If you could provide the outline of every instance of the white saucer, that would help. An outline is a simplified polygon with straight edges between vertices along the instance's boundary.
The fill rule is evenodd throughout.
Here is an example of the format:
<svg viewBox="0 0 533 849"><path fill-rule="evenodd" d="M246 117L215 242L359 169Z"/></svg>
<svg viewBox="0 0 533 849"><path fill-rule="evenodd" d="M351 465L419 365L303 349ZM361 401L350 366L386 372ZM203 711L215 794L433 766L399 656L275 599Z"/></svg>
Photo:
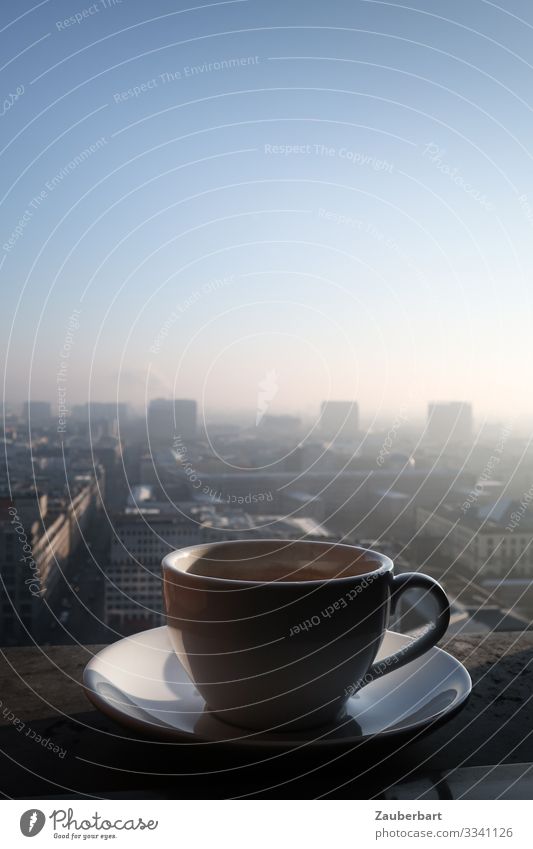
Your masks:
<svg viewBox="0 0 533 849"><path fill-rule="evenodd" d="M472 686L469 674L460 662L441 649L433 648L422 657L369 684L348 701L346 717L335 725L290 733L265 732L260 734L235 727L220 721L206 711L204 702L171 648L166 627L159 627L121 640L106 647L90 661L84 671L83 682L87 695L97 708L124 726L154 737L184 743L218 743L286 748L336 744L353 745L366 738L404 733L422 729L455 712L468 698ZM387 631L378 658L387 656L409 642L409 637Z"/></svg>

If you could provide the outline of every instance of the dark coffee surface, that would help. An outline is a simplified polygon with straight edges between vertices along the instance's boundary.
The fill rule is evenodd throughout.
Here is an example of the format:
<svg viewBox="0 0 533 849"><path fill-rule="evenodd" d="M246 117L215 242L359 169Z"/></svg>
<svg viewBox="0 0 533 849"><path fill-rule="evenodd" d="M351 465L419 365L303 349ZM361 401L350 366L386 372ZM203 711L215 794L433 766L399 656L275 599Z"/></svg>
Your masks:
<svg viewBox="0 0 533 849"><path fill-rule="evenodd" d="M379 563L372 562L365 558L358 558L349 563L340 563L337 558L328 561L325 557L312 562L293 558L281 559L274 556L261 558L245 559L238 561L218 560L206 558L200 558L190 565L187 571L192 574L207 577L216 577L231 580L265 582L323 581L362 575L375 570L379 567Z"/></svg>

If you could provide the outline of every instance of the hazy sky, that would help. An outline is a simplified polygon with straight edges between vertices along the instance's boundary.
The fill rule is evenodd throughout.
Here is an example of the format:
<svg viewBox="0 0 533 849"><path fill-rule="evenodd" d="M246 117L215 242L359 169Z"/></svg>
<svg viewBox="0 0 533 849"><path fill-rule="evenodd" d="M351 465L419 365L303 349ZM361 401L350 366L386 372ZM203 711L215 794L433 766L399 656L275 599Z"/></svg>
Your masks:
<svg viewBox="0 0 533 849"><path fill-rule="evenodd" d="M431 399L472 400L477 415L531 415L531 267L533 235L533 8L529 2L411 2L234 2L201 4L162 2L41 2L33 6L24 1L1 6L2 71L0 276L2 287L1 321L7 400L56 398L60 368L67 405L92 399L141 401L154 396L192 397L209 409L255 408L259 383L274 373L275 390L269 411L314 410L325 397L358 399L362 413L423 409Z"/></svg>

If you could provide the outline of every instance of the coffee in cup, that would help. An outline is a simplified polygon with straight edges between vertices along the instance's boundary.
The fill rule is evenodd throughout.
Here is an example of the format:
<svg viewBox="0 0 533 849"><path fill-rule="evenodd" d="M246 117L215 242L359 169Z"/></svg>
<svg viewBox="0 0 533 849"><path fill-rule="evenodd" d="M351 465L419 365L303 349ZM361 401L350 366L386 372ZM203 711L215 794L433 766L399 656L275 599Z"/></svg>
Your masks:
<svg viewBox="0 0 533 849"><path fill-rule="evenodd" d="M211 711L221 720L248 729L285 731L329 724L342 717L347 699L364 685L422 655L444 635L449 623L449 603L441 586L430 577L416 572L394 576L392 560L378 552L353 546L323 542L275 540L228 541L191 547L172 552L163 559L164 599L169 635L175 652ZM405 648L375 664L375 659L401 593L412 588L422 589L436 601L436 617Z"/></svg>

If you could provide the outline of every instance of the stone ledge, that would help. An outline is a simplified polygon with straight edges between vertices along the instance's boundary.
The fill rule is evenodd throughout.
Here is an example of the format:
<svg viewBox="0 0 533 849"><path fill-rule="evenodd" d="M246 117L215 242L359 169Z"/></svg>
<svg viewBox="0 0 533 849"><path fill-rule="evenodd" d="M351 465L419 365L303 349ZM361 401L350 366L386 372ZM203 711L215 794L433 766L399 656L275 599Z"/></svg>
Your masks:
<svg viewBox="0 0 533 849"><path fill-rule="evenodd" d="M83 670L93 655L99 652L103 646L63 646L49 647L27 647L0 649L0 700L2 704L0 712L0 726L9 724L2 713L5 707L24 721L51 718L63 714L74 714L87 711L90 707L81 685Z"/></svg>
<svg viewBox="0 0 533 849"><path fill-rule="evenodd" d="M151 741L128 732L91 707L80 684L84 665L102 646L73 646L13 648L0 651L0 749L0 788L6 795L21 798L96 796L130 798L138 795L153 798L227 798L244 794L258 797L311 798L326 794L333 798L386 797L393 786L434 787L449 786L444 779L453 771L464 770L478 786L480 771L496 764L525 764L533 762L532 712L533 672L533 632L498 632L449 638L443 647L465 664L475 685L468 704L448 722L407 743L387 742L376 757L376 743L364 745L332 758L314 752L285 754L280 758L268 759L207 747ZM60 755L48 750L47 743L60 747Z"/></svg>
<svg viewBox="0 0 533 849"><path fill-rule="evenodd" d="M50 718L55 715L86 712L90 706L80 685L84 668L92 656L102 649L102 645L48 647L27 647L0 649L0 696L3 704L25 721ZM533 632L500 632L451 638L441 643L442 647L460 660L469 671L475 684L480 683L471 696L471 702L495 701L494 715L504 716L511 704L517 705L530 696L533 690ZM0 712L0 725L8 724Z"/></svg>

